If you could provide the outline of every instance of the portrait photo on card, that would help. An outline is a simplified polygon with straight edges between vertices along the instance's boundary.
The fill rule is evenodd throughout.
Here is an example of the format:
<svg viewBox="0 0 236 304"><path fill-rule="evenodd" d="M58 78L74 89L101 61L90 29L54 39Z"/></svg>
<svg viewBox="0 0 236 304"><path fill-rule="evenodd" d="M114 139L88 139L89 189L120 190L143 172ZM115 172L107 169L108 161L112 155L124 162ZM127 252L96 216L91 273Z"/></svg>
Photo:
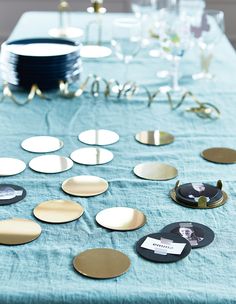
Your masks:
<svg viewBox="0 0 236 304"><path fill-rule="evenodd" d="M197 246L200 242L204 240L204 232L201 228L197 227L188 227L180 226L175 228L170 232L176 234L177 234L189 241L192 246Z"/></svg>

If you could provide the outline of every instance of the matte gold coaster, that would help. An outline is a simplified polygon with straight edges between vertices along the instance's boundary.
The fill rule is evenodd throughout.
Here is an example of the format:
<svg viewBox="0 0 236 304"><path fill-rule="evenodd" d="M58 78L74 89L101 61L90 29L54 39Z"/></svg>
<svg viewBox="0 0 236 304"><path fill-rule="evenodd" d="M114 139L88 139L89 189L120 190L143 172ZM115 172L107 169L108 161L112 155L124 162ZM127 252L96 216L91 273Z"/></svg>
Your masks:
<svg viewBox="0 0 236 304"><path fill-rule="evenodd" d="M107 248L97 248L95 249L90 249L83 252L74 258L73 263L74 268L81 274L88 277L100 279L105 279L117 277L127 272L131 264L130 259L126 255L119 251Z"/></svg>
<svg viewBox="0 0 236 304"><path fill-rule="evenodd" d="M9 176L18 174L24 171L26 167L26 164L22 161L18 159L12 158L1 157L0 160L0 176Z"/></svg>
<svg viewBox="0 0 236 304"><path fill-rule="evenodd" d="M70 169L73 165L73 164L72 160L66 157L61 156L57 155L45 155L37 157L36 157L31 160L29 164L29 167L33 170L42 173L58 173L66 171Z"/></svg>
<svg viewBox="0 0 236 304"><path fill-rule="evenodd" d="M24 150L35 153L44 153L56 151L62 148L63 146L63 142L57 138L56 137L48 136L34 136L36 137L31 137L24 140L21 144L21 146Z"/></svg>
<svg viewBox="0 0 236 304"><path fill-rule="evenodd" d="M176 168L164 163L152 162L147 162L149 163L144 163L137 165L134 169L134 173L139 177L144 179L153 180L157 180L161 181L168 180L175 178L178 174L178 172Z"/></svg>
<svg viewBox="0 0 236 304"><path fill-rule="evenodd" d="M104 164L110 162L113 158L113 153L110 151L106 149L100 148L82 148L72 152L72 154L70 156L73 161L80 164L89 165L97 165Z"/></svg>
<svg viewBox="0 0 236 304"><path fill-rule="evenodd" d="M62 187L63 191L71 195L76 196L86 197L98 195L104 193L108 188L108 182L105 180L99 177L95 176L75 176L64 181L62 185Z"/></svg>
<svg viewBox="0 0 236 304"><path fill-rule="evenodd" d="M122 207L113 207L115 208L111 208L105 209L99 212L96 216L96 220L98 224L106 228L113 230L125 231L138 229L144 225L145 225L146 221L146 216L140 211L132 208Z"/></svg>
<svg viewBox="0 0 236 304"><path fill-rule="evenodd" d="M112 131L101 129L99 130L88 130L81 133L80 133L78 137L80 141L86 144L93 145L108 145L116 143L119 139L119 135L116 133Z"/></svg>
<svg viewBox="0 0 236 304"><path fill-rule="evenodd" d="M212 148L204 150L201 154L202 157L207 160L211 162L225 164L229 164L236 163L236 150L230 149L231 148L214 147L216 148Z"/></svg>
<svg viewBox="0 0 236 304"><path fill-rule="evenodd" d="M27 243L32 241L36 239L40 236L41 232L41 229L40 225L35 222L31 220L25 219L24 219L15 218L11 219L0 221L0 244L11 245L18 245Z"/></svg>
<svg viewBox="0 0 236 304"><path fill-rule="evenodd" d="M139 142L143 144L149 145L153 145L157 146L169 144L173 142L174 140L174 136L169 133L157 130L153 131L143 131L137 134L136 133L135 139Z"/></svg>
<svg viewBox="0 0 236 304"><path fill-rule="evenodd" d="M73 221L80 218L84 212L84 208L79 204L75 202L66 200L51 200L43 202L36 207L33 212L35 217L42 221L50 223L65 223Z"/></svg>

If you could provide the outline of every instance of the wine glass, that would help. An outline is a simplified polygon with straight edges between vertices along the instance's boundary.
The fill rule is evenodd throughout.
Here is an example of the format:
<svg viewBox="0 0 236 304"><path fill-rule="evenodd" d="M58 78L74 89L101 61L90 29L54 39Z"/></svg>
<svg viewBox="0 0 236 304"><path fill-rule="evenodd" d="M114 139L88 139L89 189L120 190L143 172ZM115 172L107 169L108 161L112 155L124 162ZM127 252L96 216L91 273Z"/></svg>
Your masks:
<svg viewBox="0 0 236 304"><path fill-rule="evenodd" d="M160 38L165 30L167 24L172 23L173 19L177 19L178 5L177 0L157 0L156 3L156 8L155 19L149 32L151 36L153 42L155 42L155 48L154 48L149 51L149 55L152 57L161 58L168 60L169 57L165 55L167 54L162 50ZM171 77L171 71L167 70L161 70L163 71L158 71L156 75L157 75L158 78L167 78Z"/></svg>
<svg viewBox="0 0 236 304"><path fill-rule="evenodd" d="M177 16L171 23L166 23L166 26L160 37L160 41L162 49L165 53L167 58L171 61L173 68L171 75L172 79L172 85L160 88L164 91L172 91L176 92L183 91L179 84L179 67L181 60L185 53L188 48L189 48L191 40L190 30L190 26L186 18L182 18L181 16Z"/></svg>
<svg viewBox="0 0 236 304"><path fill-rule="evenodd" d="M192 26L191 31L194 37L196 38L200 51L201 72L193 75L193 80L206 79L213 79L214 75L210 73L209 69L213 58L213 51L216 45L220 40L223 35L225 26L224 25L224 12L217 10L206 10L202 16L201 21L199 26Z"/></svg>
<svg viewBox="0 0 236 304"><path fill-rule="evenodd" d="M151 21L150 17L156 10L156 1L158 0L132 0L131 5L132 10L137 18L140 20L141 24L141 36L142 40L141 41L141 45L142 47L146 47L149 43L149 38L148 33L150 22Z"/></svg>
<svg viewBox="0 0 236 304"><path fill-rule="evenodd" d="M129 64L138 53L140 49L141 43L141 35L140 37L141 29L141 25L138 19L132 18L123 18L119 19L115 19L112 26L112 37L111 44L115 54L119 60L120 60L124 63L125 69L124 80L126 83L128 76L128 68Z"/></svg>

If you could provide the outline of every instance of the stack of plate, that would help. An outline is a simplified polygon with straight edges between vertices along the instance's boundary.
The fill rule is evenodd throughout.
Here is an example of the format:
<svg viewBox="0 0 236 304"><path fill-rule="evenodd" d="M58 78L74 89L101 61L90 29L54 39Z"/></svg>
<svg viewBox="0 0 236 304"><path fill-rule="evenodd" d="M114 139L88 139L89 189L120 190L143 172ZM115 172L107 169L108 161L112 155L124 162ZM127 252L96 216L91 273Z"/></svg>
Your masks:
<svg viewBox="0 0 236 304"><path fill-rule="evenodd" d="M59 82L63 80L70 83L77 81L80 77L81 69L80 49L81 47L79 43L63 39L39 38L35 38L31 39L25 39L3 43L1 49L1 61L0 59L2 76L3 80L10 84L28 89L34 84L38 85L40 89L53 89L59 87Z"/></svg>

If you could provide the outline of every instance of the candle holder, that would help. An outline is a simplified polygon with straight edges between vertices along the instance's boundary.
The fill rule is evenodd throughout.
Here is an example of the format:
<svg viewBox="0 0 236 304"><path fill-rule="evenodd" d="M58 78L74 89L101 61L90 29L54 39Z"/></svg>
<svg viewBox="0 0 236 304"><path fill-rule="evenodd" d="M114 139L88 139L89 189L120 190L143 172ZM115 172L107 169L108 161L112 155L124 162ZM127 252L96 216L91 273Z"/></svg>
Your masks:
<svg viewBox="0 0 236 304"><path fill-rule="evenodd" d="M82 49L81 52L81 56L85 58L101 58L109 56L112 52L110 48L103 46L102 45L102 19L103 15L107 12L107 10L103 5L103 0L91 0L91 6L87 8L87 12L94 17L87 25L85 31L85 45Z"/></svg>
<svg viewBox="0 0 236 304"><path fill-rule="evenodd" d="M67 0L61 0L58 6L59 18L59 27L57 28L53 28L49 30L49 35L55 38L78 38L82 36L84 34L82 29L70 26L70 6Z"/></svg>

